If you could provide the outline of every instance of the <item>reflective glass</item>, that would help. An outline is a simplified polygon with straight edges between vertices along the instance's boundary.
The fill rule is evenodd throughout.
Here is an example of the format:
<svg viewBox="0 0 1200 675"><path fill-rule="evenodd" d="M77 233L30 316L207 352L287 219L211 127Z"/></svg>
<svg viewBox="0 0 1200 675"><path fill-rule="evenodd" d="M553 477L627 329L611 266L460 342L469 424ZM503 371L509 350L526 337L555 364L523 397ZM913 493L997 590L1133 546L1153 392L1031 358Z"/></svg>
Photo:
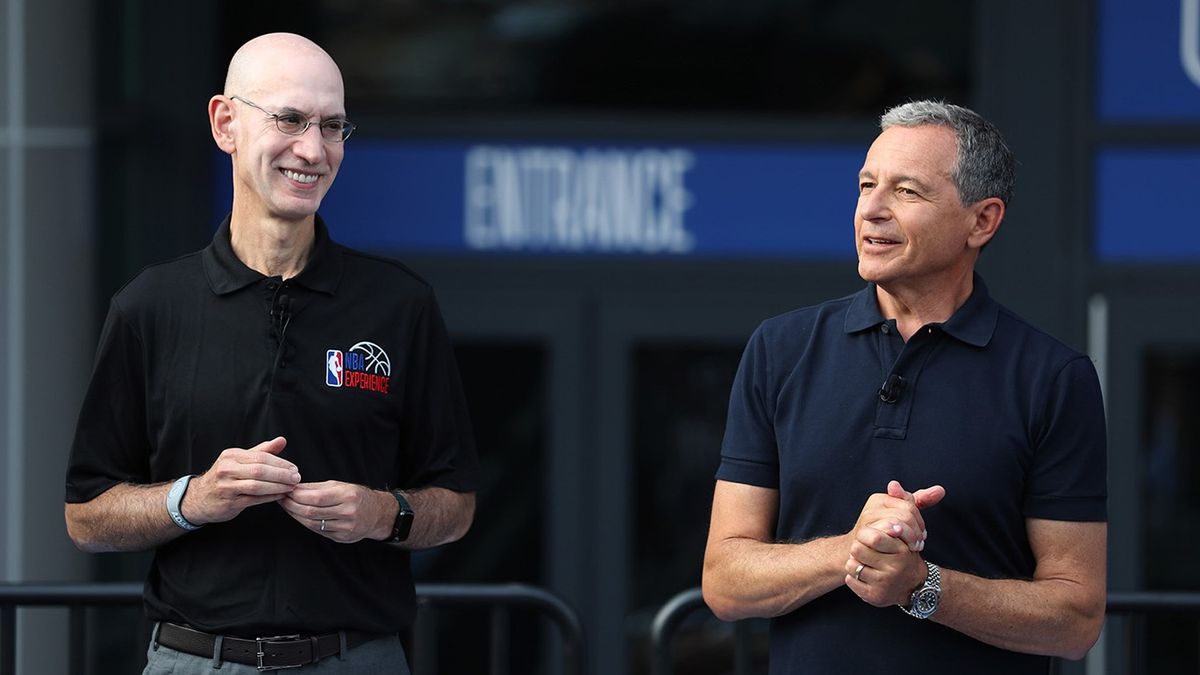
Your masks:
<svg viewBox="0 0 1200 675"><path fill-rule="evenodd" d="M1144 379L1140 477L1143 506L1142 514L1144 589L1158 591L1200 591L1200 578L1195 573L1195 565L1187 563L1195 558L1196 542L1200 537L1200 417L1195 412L1200 409L1200 351L1183 349L1162 349L1149 351L1143 359ZM1144 620L1144 629L1136 633L1133 659L1140 664L1136 672L1165 673L1200 673L1200 626L1195 615L1155 614Z"/></svg>

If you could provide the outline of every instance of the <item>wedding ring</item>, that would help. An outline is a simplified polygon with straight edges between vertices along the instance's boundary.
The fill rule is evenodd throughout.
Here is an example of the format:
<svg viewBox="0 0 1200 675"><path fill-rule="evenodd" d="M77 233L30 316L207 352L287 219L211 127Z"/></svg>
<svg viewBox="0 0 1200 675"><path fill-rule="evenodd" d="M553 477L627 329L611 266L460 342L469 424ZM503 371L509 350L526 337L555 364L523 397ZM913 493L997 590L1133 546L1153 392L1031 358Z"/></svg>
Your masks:
<svg viewBox="0 0 1200 675"><path fill-rule="evenodd" d="M319 522L321 522L320 529L320 531L324 532L326 528L326 521L327 520L323 519Z"/></svg>
<svg viewBox="0 0 1200 675"><path fill-rule="evenodd" d="M860 581L861 574L865 567L865 564L859 563L854 572L853 575L855 579Z"/></svg>

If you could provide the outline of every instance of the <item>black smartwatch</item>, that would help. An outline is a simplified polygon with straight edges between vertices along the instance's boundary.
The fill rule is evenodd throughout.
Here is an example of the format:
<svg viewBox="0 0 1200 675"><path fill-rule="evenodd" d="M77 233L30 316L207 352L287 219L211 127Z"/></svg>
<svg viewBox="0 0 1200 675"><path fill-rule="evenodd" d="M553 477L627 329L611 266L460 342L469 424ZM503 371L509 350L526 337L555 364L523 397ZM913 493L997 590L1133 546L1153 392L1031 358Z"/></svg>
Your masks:
<svg viewBox="0 0 1200 675"><path fill-rule="evenodd" d="M407 540L412 526L415 514L409 503L400 490L391 490L390 494L397 500L399 508L393 525L391 535L386 541L389 543L401 543Z"/></svg>

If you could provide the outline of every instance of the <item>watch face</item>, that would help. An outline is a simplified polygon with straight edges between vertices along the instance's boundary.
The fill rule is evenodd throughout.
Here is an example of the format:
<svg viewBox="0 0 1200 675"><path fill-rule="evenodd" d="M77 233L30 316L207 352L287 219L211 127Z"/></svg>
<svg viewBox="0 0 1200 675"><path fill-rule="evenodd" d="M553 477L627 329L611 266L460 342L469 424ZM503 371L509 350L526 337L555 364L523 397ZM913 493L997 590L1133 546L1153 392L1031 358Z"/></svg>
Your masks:
<svg viewBox="0 0 1200 675"><path fill-rule="evenodd" d="M414 514L408 502L398 490L392 491L392 495L396 498L399 508L396 518L394 522L390 541L397 543L403 542L408 538L414 518Z"/></svg>
<svg viewBox="0 0 1200 675"><path fill-rule="evenodd" d="M937 608L939 597L939 593L934 589L930 588L926 588L919 591L914 599L913 606L914 612L922 617L926 617L932 614Z"/></svg>

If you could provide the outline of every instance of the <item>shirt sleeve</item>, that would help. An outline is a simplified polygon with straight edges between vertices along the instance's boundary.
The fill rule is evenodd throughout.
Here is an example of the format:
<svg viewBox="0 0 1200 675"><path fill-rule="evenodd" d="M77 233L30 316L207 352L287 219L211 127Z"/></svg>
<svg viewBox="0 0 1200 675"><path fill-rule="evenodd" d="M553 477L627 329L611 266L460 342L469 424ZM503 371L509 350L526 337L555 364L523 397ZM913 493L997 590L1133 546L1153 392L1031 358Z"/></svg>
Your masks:
<svg viewBox="0 0 1200 675"><path fill-rule="evenodd" d="M763 326L760 325L750 339L743 354L731 391L725 433L722 444L721 459L716 476L718 480L747 484L778 490L779 482L778 450L773 421L776 396L773 387Z"/></svg>
<svg viewBox="0 0 1200 675"><path fill-rule="evenodd" d="M1088 358L1079 356L1066 364L1055 377L1043 407L1044 415L1036 442L1024 506L1025 515L1029 517L1071 521L1107 521L1106 446L1106 425L1102 397L1094 367Z"/></svg>
<svg viewBox="0 0 1200 675"><path fill-rule="evenodd" d="M399 488L441 487L459 492L470 492L478 489L479 467L467 405L452 347L436 300L430 291L425 305L416 321L404 388L407 412L404 420L402 470Z"/></svg>
<svg viewBox="0 0 1200 675"><path fill-rule="evenodd" d="M111 304L100 338L93 371L81 408L70 453L66 477L66 503L80 503L89 501L116 484L125 482L144 483L149 480L149 444L146 428L144 351L140 339L114 299Z"/></svg>

